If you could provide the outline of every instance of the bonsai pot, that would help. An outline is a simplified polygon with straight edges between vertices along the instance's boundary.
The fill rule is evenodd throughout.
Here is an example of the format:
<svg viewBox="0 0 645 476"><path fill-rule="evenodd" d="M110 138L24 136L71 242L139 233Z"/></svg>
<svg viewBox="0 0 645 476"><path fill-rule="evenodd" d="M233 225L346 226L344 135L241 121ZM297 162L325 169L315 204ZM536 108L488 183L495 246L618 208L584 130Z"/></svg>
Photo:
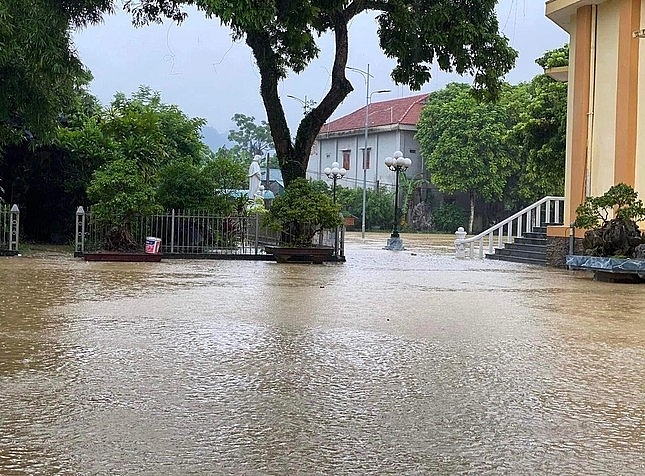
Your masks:
<svg viewBox="0 0 645 476"><path fill-rule="evenodd" d="M333 247L322 246L302 247L272 246L265 246L266 253L273 255L278 263L307 263L322 264L325 260L329 260L332 256L334 251Z"/></svg>
<svg viewBox="0 0 645 476"><path fill-rule="evenodd" d="M83 253L84 261L99 261L122 262L160 262L162 258L162 254L156 253L130 252L106 251L99 251L95 252L89 252Z"/></svg>
<svg viewBox="0 0 645 476"><path fill-rule="evenodd" d="M641 283L645 278L645 260L641 259L587 256L583 255L566 255L566 264L570 270L579 270L590 271L594 273L594 278L598 281L621 283Z"/></svg>

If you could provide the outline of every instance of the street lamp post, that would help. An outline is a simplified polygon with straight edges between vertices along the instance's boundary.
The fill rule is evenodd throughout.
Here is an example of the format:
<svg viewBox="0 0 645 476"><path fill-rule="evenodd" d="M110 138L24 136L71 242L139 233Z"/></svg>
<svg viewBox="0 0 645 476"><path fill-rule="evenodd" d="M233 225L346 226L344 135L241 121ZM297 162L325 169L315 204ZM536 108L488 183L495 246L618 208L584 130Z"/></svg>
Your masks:
<svg viewBox="0 0 645 476"><path fill-rule="evenodd" d="M385 160L385 164L388 168L390 170L395 172L395 188L394 221L393 230L391 236L388 240L385 249L399 251L404 249L402 240L399 235L399 224L400 220L399 215L398 199L399 195L399 173L408 169L412 163L411 159L403 157L403 153L397 150L392 157L387 157Z"/></svg>
<svg viewBox="0 0 645 476"><path fill-rule="evenodd" d="M332 179L332 191L333 203L336 204L336 184L338 179L342 179L347 172L345 168L339 167L339 162L333 162L330 169L329 167L324 169L324 173L326 174L328 178ZM338 257L338 227L336 227L334 237L334 256Z"/></svg>
<svg viewBox="0 0 645 476"><path fill-rule="evenodd" d="M366 108L364 128L364 138L363 161L363 179L362 202L361 236L363 240L365 237L366 215L366 185L368 138L369 112L369 107L371 99L371 95L374 94L392 92L388 89L383 89L371 92L369 91L370 87L369 81L370 77L374 77L369 73L369 63L367 66L367 72L353 67L346 67L346 69L362 74L366 83Z"/></svg>
<svg viewBox="0 0 645 476"><path fill-rule="evenodd" d="M287 97L298 101L302 104L305 116L316 104L316 101L311 99L307 99L307 97L305 94L304 99L302 99L292 95L287 95Z"/></svg>

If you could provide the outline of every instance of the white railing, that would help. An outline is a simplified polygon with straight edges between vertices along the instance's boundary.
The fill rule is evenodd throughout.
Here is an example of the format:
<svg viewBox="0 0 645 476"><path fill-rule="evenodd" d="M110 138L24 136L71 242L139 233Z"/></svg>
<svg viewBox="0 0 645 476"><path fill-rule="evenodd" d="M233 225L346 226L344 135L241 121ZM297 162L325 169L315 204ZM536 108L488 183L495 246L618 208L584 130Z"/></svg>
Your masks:
<svg viewBox="0 0 645 476"><path fill-rule="evenodd" d="M472 258L477 254L479 258L483 258L485 254L493 254L496 247L503 248L505 244L512 243L516 237L522 237L524 233L531 232L534 227L550 224L561 224L563 216L564 197L547 196L493 226L479 234L472 237L466 238L466 233L461 227L456 233L455 247L457 257L468 257Z"/></svg>

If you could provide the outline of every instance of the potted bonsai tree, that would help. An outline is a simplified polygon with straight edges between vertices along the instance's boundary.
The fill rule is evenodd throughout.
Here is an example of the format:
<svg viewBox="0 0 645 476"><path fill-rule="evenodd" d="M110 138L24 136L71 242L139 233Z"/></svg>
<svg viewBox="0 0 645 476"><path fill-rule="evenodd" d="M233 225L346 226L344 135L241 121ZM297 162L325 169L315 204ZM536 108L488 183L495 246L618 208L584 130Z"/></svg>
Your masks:
<svg viewBox="0 0 645 476"><path fill-rule="evenodd" d="M576 209L575 227L587 229L584 236L583 245L585 255L594 256L629 258L634 257L636 248L644 241L637 223L645 218L645 208L636 191L631 187L623 183L611 187L604 195L597 197L588 197L583 204Z"/></svg>
<svg viewBox="0 0 645 476"><path fill-rule="evenodd" d="M333 247L322 247L314 245L313 240L314 236L326 229L332 229L341 225L343 221L339 205L333 203L330 196L321 190L316 190L312 183L304 179L297 179L288 185L284 193L276 198L266 216L267 224L270 228L281 231L280 247L265 247L266 252L273 254L278 261L308 261L321 262L333 253Z"/></svg>
<svg viewBox="0 0 645 476"><path fill-rule="evenodd" d="M635 282L645 277L644 238L637 223L645 219L645 208L636 191L624 182L611 187L604 195L596 197L589 197L576 210L576 219L574 223L576 227L586 229L582 243L584 255L571 255L567 257L567 265L572 269L584 269L594 271L597 279L615 281Z"/></svg>

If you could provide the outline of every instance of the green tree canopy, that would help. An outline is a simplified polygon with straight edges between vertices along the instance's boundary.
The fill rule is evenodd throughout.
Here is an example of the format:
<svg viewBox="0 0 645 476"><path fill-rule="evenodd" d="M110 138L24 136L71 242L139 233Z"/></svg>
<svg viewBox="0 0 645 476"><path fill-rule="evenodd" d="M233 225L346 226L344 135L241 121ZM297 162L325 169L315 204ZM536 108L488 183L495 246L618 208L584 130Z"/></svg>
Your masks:
<svg viewBox="0 0 645 476"><path fill-rule="evenodd" d="M71 40L71 28L82 26L100 21L102 12L111 10L112 0L63 0L54 2L46 0L7 0L0 3L0 147L35 137L46 138L53 133L60 113L74 96L76 87L88 81L90 77L77 56Z"/></svg>
<svg viewBox="0 0 645 476"><path fill-rule="evenodd" d="M521 164L521 172L517 184L519 196L528 201L534 201L547 195L562 195L564 191L567 107L567 84L556 81L545 74L539 74L528 83L519 86L523 91L524 95L520 109L519 119L511 131L509 141L518 147L518 160ZM535 62L544 67L566 66L568 62L568 46L547 52Z"/></svg>
<svg viewBox="0 0 645 476"><path fill-rule="evenodd" d="M261 121L259 125L255 123L255 117L237 113L232 118L238 128L229 131L228 139L233 142L247 155L246 159L251 160L254 155L264 155L264 153L274 148L270 129L266 121Z"/></svg>
<svg viewBox="0 0 645 476"><path fill-rule="evenodd" d="M152 174L161 167L178 160L186 160L198 165L205 159L207 150L201 139L201 128L206 121L200 118L188 118L177 106L164 104L161 100L160 94L143 85L130 99L121 93L117 93L113 101L101 118L101 129L119 143L122 153L127 157L135 160L143 171Z"/></svg>
<svg viewBox="0 0 645 476"><path fill-rule="evenodd" d="M227 215L235 210L239 204L237 200L233 198L230 192L246 188L247 184L247 165L241 162L236 153L227 149L221 148L201 166L185 161L175 161L162 168L159 173L159 184L157 196L158 202L166 209L195 210L206 210L224 215Z"/></svg>
<svg viewBox="0 0 645 476"><path fill-rule="evenodd" d="M511 111L504 99L499 102L483 102L476 99L470 86L456 83L452 83L442 90L430 95L421 115L416 137L420 145L420 152L426 159L426 164L433 182L439 190L445 193L466 192L470 197L471 209L468 232L472 232L476 196L487 201L500 200L506 188L508 180L514 172L515 165L512 152L505 140L513 121ZM511 94L509 87L503 95Z"/></svg>
<svg viewBox="0 0 645 476"><path fill-rule="evenodd" d="M540 58L536 59L536 63L540 66L545 69L551 68L569 66L569 45L565 44L563 47L548 51Z"/></svg>
<svg viewBox="0 0 645 476"><path fill-rule="evenodd" d="M204 165L204 172L211 180L216 190L225 191L243 189L248 187L247 164L240 161L239 157L234 151L222 148L213 154L215 155Z"/></svg>
<svg viewBox="0 0 645 476"><path fill-rule="evenodd" d="M189 162L181 161L176 161L160 169L159 175L159 186L157 192L157 200L165 209L192 210L206 210L212 208L215 195L213 184L209 177L203 173L202 168Z"/></svg>
<svg viewBox="0 0 645 476"><path fill-rule="evenodd" d="M40 140L24 141L11 145L6 143L0 163L0 177L7 191L6 198L13 203L18 203L24 212L21 217L21 228L25 239L61 243L73 234L73 216L69 211L87 203L86 188L95 169L113 157L113 148L95 122L89 123L90 118L98 116L102 108L96 99L82 87L76 89L75 94L67 103L59 116L52 140L42 144ZM96 150L91 156L74 152L87 149Z"/></svg>
<svg viewBox="0 0 645 476"><path fill-rule="evenodd" d="M473 76L475 89L495 96L501 89L500 79L514 64L516 53L500 34L495 12L496 0L473 0L469 1L437 0L431 2L415 0L326 1L316 0L227 1L219 0L128 0L125 7L133 13L135 23L141 25L168 17L180 22L186 17L182 5L194 5L210 17L214 17L233 30L234 38L243 39L253 52L261 79L260 90L285 184L305 175L312 146L322 126L353 89L346 76L348 52L348 24L358 15L367 11L378 11L378 32L381 47L387 56L396 59L397 63L392 73L395 81L418 89L431 78L431 68L434 63L444 70ZM314 38L328 32L333 35L335 52L329 89L323 99L304 116L292 141L279 93L279 84L290 71L300 73L320 53Z"/></svg>

